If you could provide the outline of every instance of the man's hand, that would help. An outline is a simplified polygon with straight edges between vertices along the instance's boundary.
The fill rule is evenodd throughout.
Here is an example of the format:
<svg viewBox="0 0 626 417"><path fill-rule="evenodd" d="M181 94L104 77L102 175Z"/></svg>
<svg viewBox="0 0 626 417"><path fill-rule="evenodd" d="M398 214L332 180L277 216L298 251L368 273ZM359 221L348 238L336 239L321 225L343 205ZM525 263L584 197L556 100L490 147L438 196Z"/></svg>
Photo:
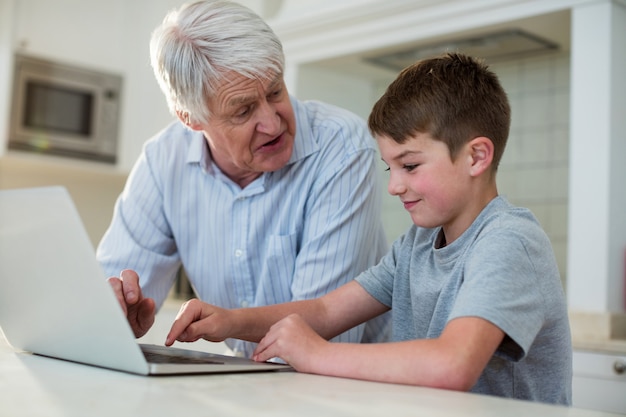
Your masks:
<svg viewBox="0 0 626 417"><path fill-rule="evenodd" d="M107 280L112 287L119 302L137 339L146 334L155 321L155 303L153 299L143 297L139 283L139 278L136 272L131 270L124 270L120 273L120 277L112 277Z"/></svg>
<svg viewBox="0 0 626 417"><path fill-rule="evenodd" d="M213 342L220 342L233 335L231 333L233 320L231 320L232 310L223 309L200 301L196 299L188 300L181 308L165 341L166 346L170 346L177 340L183 342L194 342L201 338Z"/></svg>

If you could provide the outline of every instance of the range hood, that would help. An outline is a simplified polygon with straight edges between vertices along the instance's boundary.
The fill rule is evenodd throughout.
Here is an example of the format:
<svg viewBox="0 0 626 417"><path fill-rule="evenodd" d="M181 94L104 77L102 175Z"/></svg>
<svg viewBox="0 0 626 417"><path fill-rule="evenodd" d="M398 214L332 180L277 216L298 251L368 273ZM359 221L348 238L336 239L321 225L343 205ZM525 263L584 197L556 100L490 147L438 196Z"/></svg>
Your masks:
<svg viewBox="0 0 626 417"><path fill-rule="evenodd" d="M501 31L483 34L481 35L427 45L420 46L372 57L365 58L366 61L395 70L401 70L421 59L438 55L448 52L458 52L490 61L509 59L557 50L560 45L520 29L507 29Z"/></svg>

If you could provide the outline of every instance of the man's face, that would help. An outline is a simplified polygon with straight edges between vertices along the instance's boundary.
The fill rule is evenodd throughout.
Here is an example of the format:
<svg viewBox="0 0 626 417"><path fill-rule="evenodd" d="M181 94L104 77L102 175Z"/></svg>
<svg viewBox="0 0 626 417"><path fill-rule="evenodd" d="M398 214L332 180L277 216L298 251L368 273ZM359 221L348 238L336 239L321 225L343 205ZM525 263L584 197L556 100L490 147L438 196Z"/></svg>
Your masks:
<svg viewBox="0 0 626 417"><path fill-rule="evenodd" d="M213 160L225 174L243 188L263 173L278 170L286 165L292 153L296 129L295 116L282 75L260 80L247 78L237 73L229 73L216 95L209 100L210 119L208 124L191 127L197 130L202 130L208 142Z"/></svg>

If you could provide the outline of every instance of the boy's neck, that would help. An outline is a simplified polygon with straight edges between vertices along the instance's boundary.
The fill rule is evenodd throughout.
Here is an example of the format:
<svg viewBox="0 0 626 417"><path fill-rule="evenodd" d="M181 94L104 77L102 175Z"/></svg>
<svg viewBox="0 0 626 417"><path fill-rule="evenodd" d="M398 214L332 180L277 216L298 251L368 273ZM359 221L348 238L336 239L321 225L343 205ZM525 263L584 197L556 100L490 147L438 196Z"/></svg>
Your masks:
<svg viewBox="0 0 626 417"><path fill-rule="evenodd" d="M436 241L436 247L439 248L444 247L450 244L460 237L472 224L484 209L492 200L498 196L497 187L496 189L495 185L484 192L479 194L468 203L464 208L462 212L455 220L454 224L447 225L443 225L441 232Z"/></svg>

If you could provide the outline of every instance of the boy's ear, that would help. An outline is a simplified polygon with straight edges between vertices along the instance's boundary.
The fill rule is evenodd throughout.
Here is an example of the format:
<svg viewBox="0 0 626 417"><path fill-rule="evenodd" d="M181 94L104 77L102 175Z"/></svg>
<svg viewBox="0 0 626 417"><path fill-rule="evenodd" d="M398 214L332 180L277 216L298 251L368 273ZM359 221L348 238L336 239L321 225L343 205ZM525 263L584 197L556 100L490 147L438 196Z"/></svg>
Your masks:
<svg viewBox="0 0 626 417"><path fill-rule="evenodd" d="M477 176L490 169L494 154L494 146L492 141L486 137L476 137L468 143L469 147L471 160L470 173L473 176Z"/></svg>

